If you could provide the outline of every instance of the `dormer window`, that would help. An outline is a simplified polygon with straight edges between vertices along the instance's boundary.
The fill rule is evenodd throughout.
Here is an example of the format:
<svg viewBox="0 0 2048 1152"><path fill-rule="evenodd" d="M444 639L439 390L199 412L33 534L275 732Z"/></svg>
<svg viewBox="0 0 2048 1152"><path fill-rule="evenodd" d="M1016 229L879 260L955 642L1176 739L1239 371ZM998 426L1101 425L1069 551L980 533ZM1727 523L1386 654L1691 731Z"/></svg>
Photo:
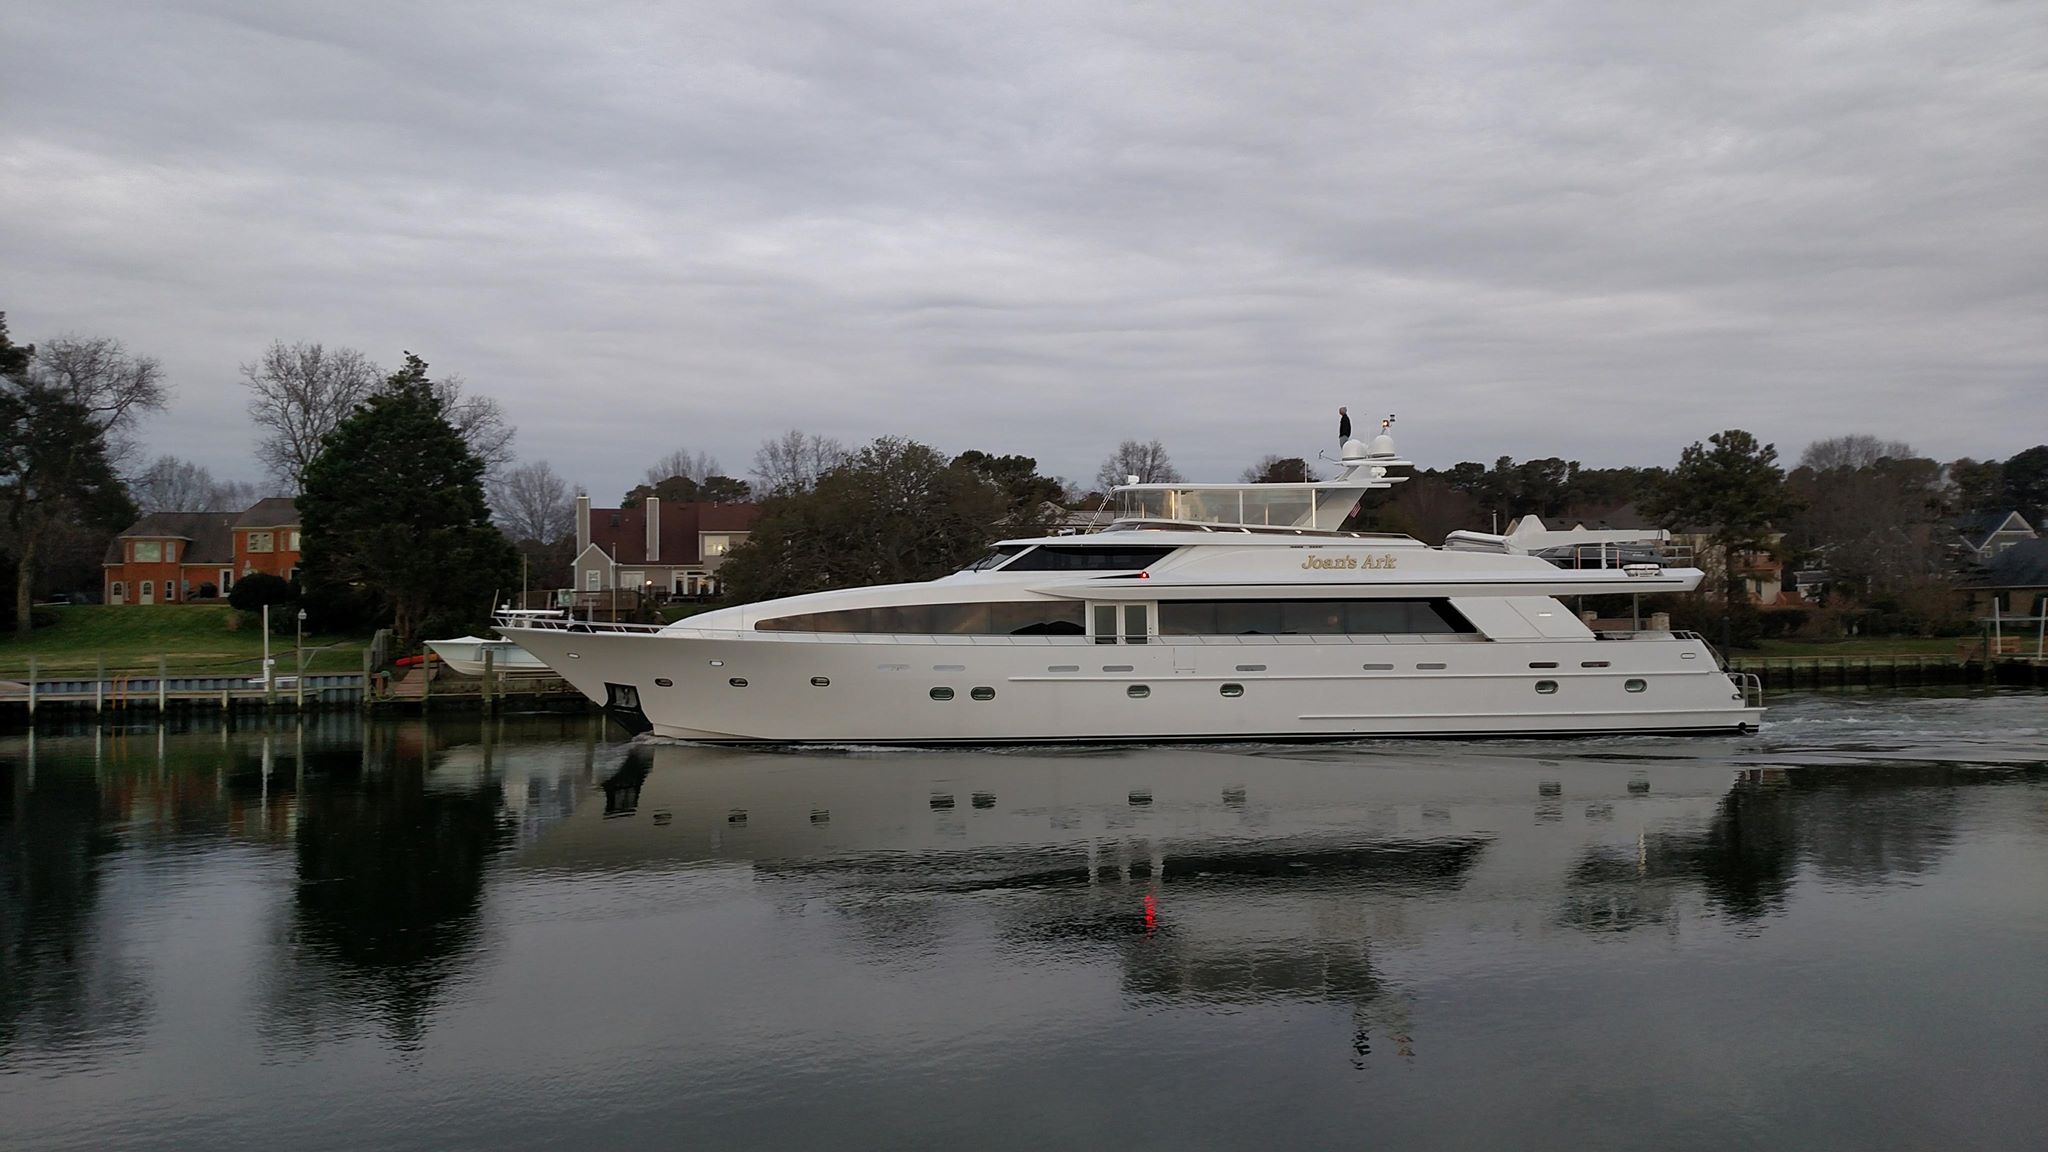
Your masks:
<svg viewBox="0 0 2048 1152"><path fill-rule="evenodd" d="M164 558L163 554L164 546L163 542L151 540L133 542L133 561L139 563L148 563L161 562Z"/></svg>
<svg viewBox="0 0 2048 1152"><path fill-rule="evenodd" d="M274 551L274 534L269 531L252 531L247 534L247 551L254 553L268 553Z"/></svg>

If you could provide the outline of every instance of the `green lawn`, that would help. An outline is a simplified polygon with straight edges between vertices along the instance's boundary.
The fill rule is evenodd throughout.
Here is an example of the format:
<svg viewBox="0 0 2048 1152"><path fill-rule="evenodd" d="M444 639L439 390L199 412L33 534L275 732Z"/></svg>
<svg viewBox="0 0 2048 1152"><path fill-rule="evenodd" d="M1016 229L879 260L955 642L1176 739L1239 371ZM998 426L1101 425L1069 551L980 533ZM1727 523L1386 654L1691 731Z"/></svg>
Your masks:
<svg viewBox="0 0 2048 1152"><path fill-rule="evenodd" d="M27 674L30 656L37 658L38 675L92 671L102 657L109 672L155 673L159 655L168 657L171 672L192 675L259 673L263 640L260 626L226 605L73 605L54 607L58 621L23 641L10 634L0 641L0 678L20 679ZM307 635L308 672L359 672L366 638ZM271 638L271 651L281 675L292 671L295 638L289 633ZM289 613L294 609L278 608L272 614Z"/></svg>

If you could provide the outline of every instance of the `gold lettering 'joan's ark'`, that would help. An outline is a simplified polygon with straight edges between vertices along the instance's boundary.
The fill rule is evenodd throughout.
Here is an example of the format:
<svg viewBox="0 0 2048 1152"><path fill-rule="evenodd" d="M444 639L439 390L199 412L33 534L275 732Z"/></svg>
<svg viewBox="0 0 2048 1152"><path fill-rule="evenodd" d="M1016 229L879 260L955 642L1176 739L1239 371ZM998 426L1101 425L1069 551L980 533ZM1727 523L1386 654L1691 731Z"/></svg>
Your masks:
<svg viewBox="0 0 2048 1152"><path fill-rule="evenodd" d="M1369 554L1365 555L1347 555L1330 557L1310 556L1300 565L1303 570L1330 571L1382 570L1396 568L1398 558L1391 554Z"/></svg>

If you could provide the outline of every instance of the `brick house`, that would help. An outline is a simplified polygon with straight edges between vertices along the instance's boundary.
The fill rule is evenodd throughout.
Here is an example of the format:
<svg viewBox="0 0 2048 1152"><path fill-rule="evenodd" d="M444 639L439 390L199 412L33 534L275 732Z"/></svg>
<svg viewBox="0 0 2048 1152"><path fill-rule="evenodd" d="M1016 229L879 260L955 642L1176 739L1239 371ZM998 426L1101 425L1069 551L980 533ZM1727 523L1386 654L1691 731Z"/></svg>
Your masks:
<svg viewBox="0 0 2048 1152"><path fill-rule="evenodd" d="M619 589L652 589L658 597L713 595L717 590L716 572L728 550L745 540L759 516L758 505L663 501L651 496L638 508L592 508L586 495L576 502L577 553L573 569L574 590L583 593Z"/></svg>
<svg viewBox="0 0 2048 1152"><path fill-rule="evenodd" d="M210 588L214 596L225 596L239 576L258 571L289 578L299 563L299 530L293 500L270 497L241 512L157 512L145 516L111 541L103 562L103 599L106 604L176 603L199 598Z"/></svg>

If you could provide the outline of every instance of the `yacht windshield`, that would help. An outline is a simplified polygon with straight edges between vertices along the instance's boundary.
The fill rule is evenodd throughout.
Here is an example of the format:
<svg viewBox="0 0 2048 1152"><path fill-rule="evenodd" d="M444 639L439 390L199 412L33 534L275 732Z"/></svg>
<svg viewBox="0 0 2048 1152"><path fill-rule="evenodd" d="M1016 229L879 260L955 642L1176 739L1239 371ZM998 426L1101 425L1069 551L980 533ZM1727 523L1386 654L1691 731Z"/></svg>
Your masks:
<svg viewBox="0 0 2048 1152"><path fill-rule="evenodd" d="M986 571L997 568L1029 547L1028 545L1006 545L998 547L988 554L961 569L962 572Z"/></svg>

